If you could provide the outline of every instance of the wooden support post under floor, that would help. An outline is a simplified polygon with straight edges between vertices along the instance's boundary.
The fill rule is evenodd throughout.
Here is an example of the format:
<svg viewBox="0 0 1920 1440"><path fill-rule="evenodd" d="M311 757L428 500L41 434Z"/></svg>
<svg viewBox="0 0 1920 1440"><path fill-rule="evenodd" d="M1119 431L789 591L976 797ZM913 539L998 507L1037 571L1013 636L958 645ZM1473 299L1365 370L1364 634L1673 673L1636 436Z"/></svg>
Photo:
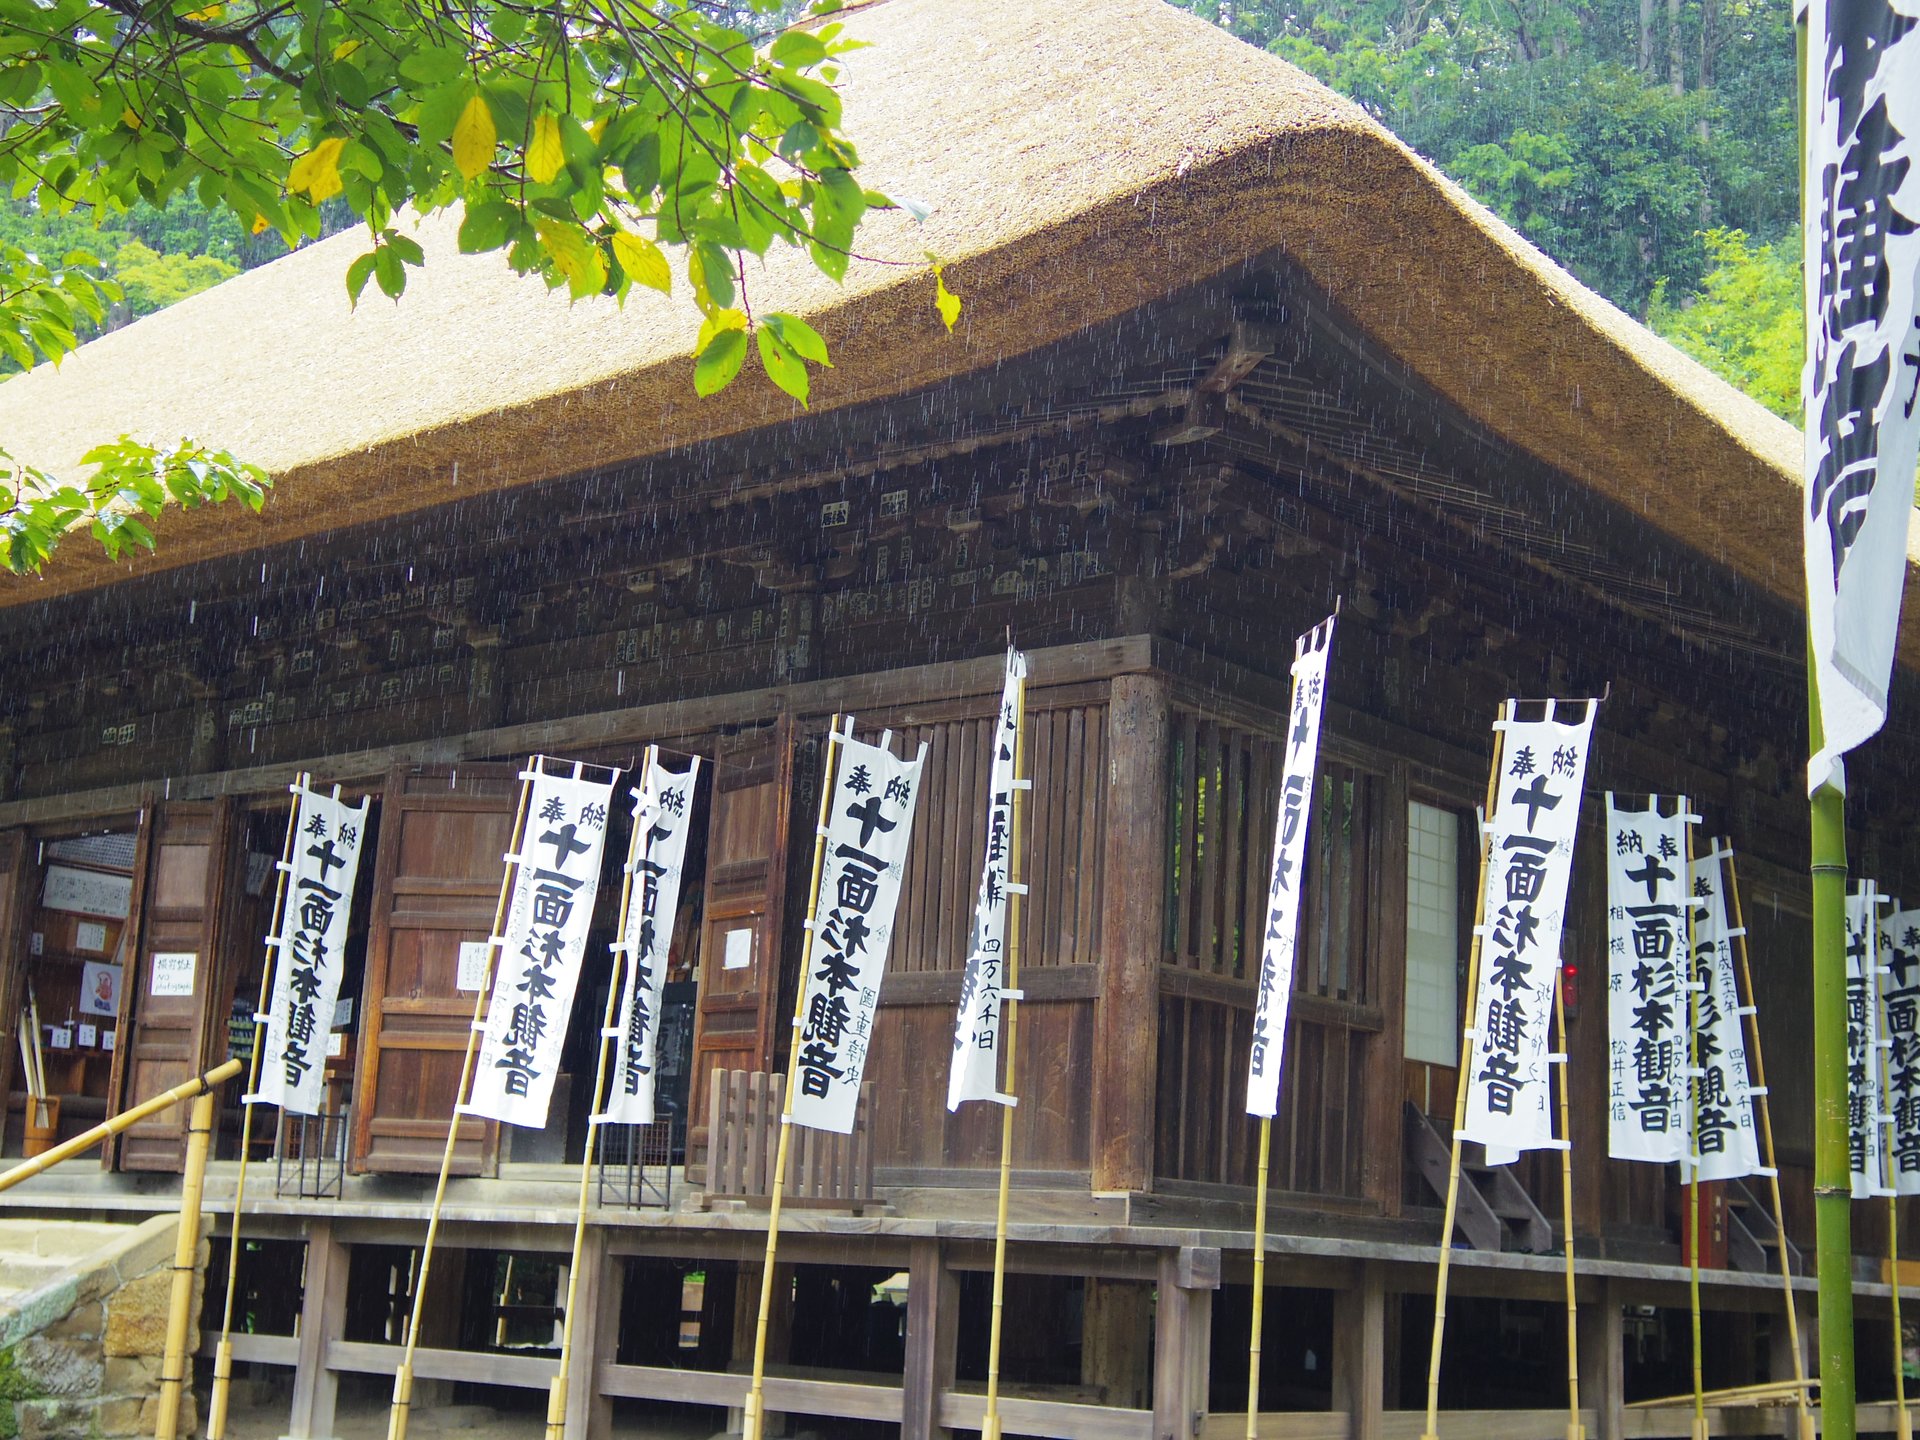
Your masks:
<svg viewBox="0 0 1920 1440"><path fill-rule="evenodd" d="M603 1227L588 1227L580 1258L583 1271L580 1293L584 1312L575 1320L575 1367L568 1393L564 1440L612 1440L612 1400L600 1391L599 1370L600 1360L615 1358L626 1277L626 1261L606 1256L607 1232Z"/></svg>
<svg viewBox="0 0 1920 1440"><path fill-rule="evenodd" d="M296 1371L286 1440L332 1440L339 1377L325 1364L327 1345L344 1338L349 1251L335 1239L332 1222L318 1219L309 1225Z"/></svg>
<svg viewBox="0 0 1920 1440"><path fill-rule="evenodd" d="M1333 1409L1346 1411L1349 1417L1348 1440L1382 1440L1385 1391L1386 1318L1387 1298L1379 1266L1363 1261L1354 1285L1335 1292L1332 1359Z"/></svg>
<svg viewBox="0 0 1920 1440"><path fill-rule="evenodd" d="M937 1423L941 1395L954 1385L959 1306L958 1277L946 1264L943 1244L937 1240L917 1240L910 1249L908 1305L901 1440L946 1440L952 1430Z"/></svg>
<svg viewBox="0 0 1920 1440"><path fill-rule="evenodd" d="M1153 1388L1153 1440L1191 1440L1205 1416L1208 1401L1213 1294L1220 1285L1221 1257L1218 1248L1184 1247L1161 1254L1158 1271Z"/></svg>
<svg viewBox="0 0 1920 1440"><path fill-rule="evenodd" d="M1578 1322L1580 1353L1578 1358L1582 1409L1591 1409L1596 1417L1595 1433L1588 1440L1624 1440L1626 1420L1624 1386L1624 1327L1623 1308L1612 1280L1602 1279L1594 1287L1594 1299L1580 1304Z"/></svg>

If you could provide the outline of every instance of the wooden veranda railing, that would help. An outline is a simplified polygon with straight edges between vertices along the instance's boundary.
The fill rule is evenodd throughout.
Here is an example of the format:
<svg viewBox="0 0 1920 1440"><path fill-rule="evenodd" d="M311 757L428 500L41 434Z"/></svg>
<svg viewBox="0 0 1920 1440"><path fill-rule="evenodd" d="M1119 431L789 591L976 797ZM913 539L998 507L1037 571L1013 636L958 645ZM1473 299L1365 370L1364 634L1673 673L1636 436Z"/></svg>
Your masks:
<svg viewBox="0 0 1920 1440"><path fill-rule="evenodd" d="M706 1196L763 1199L770 1195L780 1131L786 1078L783 1073L715 1071L710 1091ZM873 1083L861 1085L853 1133L843 1136L796 1126L783 1205L860 1211L874 1202L874 1162L871 1116Z"/></svg>

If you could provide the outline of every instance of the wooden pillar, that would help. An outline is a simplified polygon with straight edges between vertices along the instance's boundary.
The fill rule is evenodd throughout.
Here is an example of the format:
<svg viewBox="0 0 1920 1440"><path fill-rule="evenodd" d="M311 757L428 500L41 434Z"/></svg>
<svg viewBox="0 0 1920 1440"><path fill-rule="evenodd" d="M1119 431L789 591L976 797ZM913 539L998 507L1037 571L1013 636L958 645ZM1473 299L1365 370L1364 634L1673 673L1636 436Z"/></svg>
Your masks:
<svg viewBox="0 0 1920 1440"><path fill-rule="evenodd" d="M1159 1263L1153 1387L1153 1440L1190 1440L1197 1435L1207 1409L1213 1292L1220 1284L1220 1251L1216 1248L1184 1247L1163 1253Z"/></svg>
<svg viewBox="0 0 1920 1440"><path fill-rule="evenodd" d="M593 1225L587 1229L580 1258L583 1273L578 1291L584 1312L576 1318L564 1433L565 1440L612 1440L612 1401L600 1393L599 1366L615 1359L619 1337L619 1325L626 1272L625 1259L607 1255L607 1229Z"/></svg>
<svg viewBox="0 0 1920 1440"><path fill-rule="evenodd" d="M327 1346L344 1338L349 1254L347 1247L335 1239L331 1221L317 1219L309 1227L293 1395L286 1440L332 1440L338 1384L336 1373L327 1368Z"/></svg>
<svg viewBox="0 0 1920 1440"><path fill-rule="evenodd" d="M1593 1299L1578 1304L1579 1366L1582 1408L1594 1411L1597 1422L1591 1440L1623 1440L1625 1432L1624 1365L1625 1336L1622 1303L1612 1281L1603 1279L1595 1282Z"/></svg>
<svg viewBox="0 0 1920 1440"><path fill-rule="evenodd" d="M1101 976L1097 1006L1091 1119L1092 1189L1096 1191L1143 1191L1151 1188L1154 1154L1154 1097L1158 1054L1159 972L1165 942L1166 826L1169 699L1165 679L1148 675L1123 675L1113 679L1109 710L1109 762L1102 868Z"/></svg>
<svg viewBox="0 0 1920 1440"><path fill-rule="evenodd" d="M1376 1003L1384 1020L1383 1027L1364 1043L1368 1060L1363 1073L1365 1130L1360 1142L1362 1194L1390 1218L1401 1214L1404 1163L1405 1045L1406 907L1408 828L1408 775L1405 763L1392 764L1379 789L1375 884L1379 895L1374 906L1369 961L1374 978Z"/></svg>
<svg viewBox="0 0 1920 1440"><path fill-rule="evenodd" d="M954 1385L958 1323L959 1293L957 1277L945 1264L944 1247L939 1240L916 1240L910 1248L907 1329L903 1392L902 1440L944 1440L953 1432L937 1423L941 1396Z"/></svg>
<svg viewBox="0 0 1920 1440"><path fill-rule="evenodd" d="M1144 1282L1089 1277L1085 1281L1082 1334L1082 1385L1097 1391L1103 1404L1127 1408L1146 1408L1150 1391L1149 1357L1152 1345L1151 1293Z"/></svg>
<svg viewBox="0 0 1920 1440"><path fill-rule="evenodd" d="M1348 1412L1350 1440L1382 1440L1385 1397L1386 1295L1379 1267L1373 1262L1361 1262L1353 1285L1336 1293L1334 1302L1332 1368L1333 1408Z"/></svg>

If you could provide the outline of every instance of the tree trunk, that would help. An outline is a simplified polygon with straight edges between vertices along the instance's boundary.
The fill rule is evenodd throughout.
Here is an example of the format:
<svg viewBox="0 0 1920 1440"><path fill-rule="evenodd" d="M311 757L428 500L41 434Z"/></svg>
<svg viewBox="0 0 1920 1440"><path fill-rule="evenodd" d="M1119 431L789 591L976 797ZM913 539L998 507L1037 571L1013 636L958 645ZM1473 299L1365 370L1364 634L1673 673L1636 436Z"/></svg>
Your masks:
<svg viewBox="0 0 1920 1440"><path fill-rule="evenodd" d="M1644 75L1652 75L1654 68L1654 0L1639 0L1639 36L1638 69Z"/></svg>
<svg viewBox="0 0 1920 1440"><path fill-rule="evenodd" d="M1668 24L1668 54L1669 82L1672 93L1676 96L1684 96L1685 84L1681 0L1668 0L1667 6Z"/></svg>

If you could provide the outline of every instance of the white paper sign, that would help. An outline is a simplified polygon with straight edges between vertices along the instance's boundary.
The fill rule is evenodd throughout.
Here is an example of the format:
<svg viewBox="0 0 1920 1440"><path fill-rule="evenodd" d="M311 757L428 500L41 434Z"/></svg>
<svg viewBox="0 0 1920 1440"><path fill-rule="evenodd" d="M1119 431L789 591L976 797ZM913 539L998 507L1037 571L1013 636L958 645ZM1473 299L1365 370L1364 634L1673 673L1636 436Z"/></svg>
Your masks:
<svg viewBox="0 0 1920 1440"><path fill-rule="evenodd" d="M88 1023L78 1023L77 1028L78 1045L82 1048L88 1049L97 1048L98 1042L98 1031L95 1025Z"/></svg>
<svg viewBox="0 0 1920 1440"><path fill-rule="evenodd" d="M99 922L78 922L75 928L75 949L98 954L106 951L106 926Z"/></svg>
<svg viewBox="0 0 1920 1440"><path fill-rule="evenodd" d="M1883 983L1882 1032L1888 1044L1886 1059L1889 1106L1892 1115L1891 1168L1895 1187L1900 1195L1920 1194L1920 910L1900 910L1896 901L1890 913L1883 914L1881 925L1882 954L1888 969Z"/></svg>
<svg viewBox="0 0 1920 1440"><path fill-rule="evenodd" d="M634 842L629 863L628 907L614 949L625 956L623 990L613 1039L616 1043L615 1061L604 1114L595 1119L614 1123L651 1124L655 1119L655 1072L662 999L683 874L686 847L693 821L693 801L700 763L696 756L681 773L662 769L655 753L639 787L633 790Z"/></svg>
<svg viewBox="0 0 1920 1440"><path fill-rule="evenodd" d="M1685 1157L1687 1130L1687 1002L1684 959L1688 946L1686 850L1687 802L1684 797L1641 797L1639 804L1625 803L1611 792L1606 797L1606 839L1608 855L1609 1155L1615 1159L1678 1163Z"/></svg>
<svg viewBox="0 0 1920 1440"><path fill-rule="evenodd" d="M722 969L737 970L751 968L754 932L750 926L726 930L723 939Z"/></svg>
<svg viewBox="0 0 1920 1440"><path fill-rule="evenodd" d="M477 992L485 987L489 947L485 941L463 941L458 947L456 987L460 991Z"/></svg>
<svg viewBox="0 0 1920 1440"><path fill-rule="evenodd" d="M343 1032L329 1031L327 1037L325 1055L327 1059L343 1058L345 1051L345 1043L346 1037Z"/></svg>
<svg viewBox="0 0 1920 1440"><path fill-rule="evenodd" d="M49 1048L56 1050L69 1050L73 1048L73 1029L69 1026L48 1026L47 1031Z"/></svg>
<svg viewBox="0 0 1920 1440"><path fill-rule="evenodd" d="M1700 1180L1713 1181L1754 1175L1762 1169L1746 1045L1746 1034L1735 971L1726 882L1730 848L1719 847L1704 858L1696 857L1694 893L1703 902L1696 916L1694 983L1703 987L1698 994L1697 1074L1690 1109Z"/></svg>
<svg viewBox="0 0 1920 1440"><path fill-rule="evenodd" d="M339 996L353 896L364 843L369 800L350 806L295 784L294 840L278 934L273 941L275 969L257 1092L246 1097L249 1103L269 1102L295 1114L318 1115L323 1105L324 1051Z"/></svg>
<svg viewBox="0 0 1920 1440"><path fill-rule="evenodd" d="M44 885L42 903L45 908L113 919L125 919L131 907L132 876L84 869L53 863L47 870Z"/></svg>
<svg viewBox="0 0 1920 1440"><path fill-rule="evenodd" d="M793 1123L851 1134L910 838L926 745L911 762L897 760L884 745L880 747L845 738L835 768L814 926L808 936L798 1045L796 1094L791 1098Z"/></svg>
<svg viewBox="0 0 1920 1440"><path fill-rule="evenodd" d="M194 982L198 958L196 952L155 952L151 961L149 994L155 997L190 997L194 992Z"/></svg>
<svg viewBox="0 0 1920 1440"><path fill-rule="evenodd" d="M581 970L598 887L614 776L603 783L547 773L539 760L526 776L531 782L522 854L508 858L515 868L512 896L489 1004L468 1113L530 1128L543 1128Z"/></svg>
<svg viewBox="0 0 1920 1440"><path fill-rule="evenodd" d="M97 962L84 962L82 969L82 983L78 1007L83 1013L113 1017L119 1013L122 976L122 967L116 964ZM191 993L191 978L187 993Z"/></svg>
<svg viewBox="0 0 1920 1440"><path fill-rule="evenodd" d="M102 1049L108 1053L115 1051L117 1031L113 1030L105 1030L102 1036Z"/></svg>
<svg viewBox="0 0 1920 1440"><path fill-rule="evenodd" d="M1486 842L1489 848L1480 968L1475 1002L1464 1136L1500 1151L1558 1148L1567 1142L1553 1138L1548 1046L1572 858L1596 701L1547 702L1547 719L1495 722L1506 733ZM1558 718L1563 711L1583 716L1572 725Z"/></svg>
<svg viewBox="0 0 1920 1440"><path fill-rule="evenodd" d="M969 1099L1013 1103L998 1087L1012 852L1012 816L1018 743L1018 718L1023 712L1027 661L1021 652L1009 649L1000 705L991 733L985 853L973 917L969 952L962 978L949 1075L947 1105L950 1112Z"/></svg>
<svg viewBox="0 0 1920 1440"><path fill-rule="evenodd" d="M1838 758L1882 727L1901 605L1920 431L1920 197L1920 32L1912 3L1812 1L1807 8L1806 88L1803 109L1807 146L1803 210L1806 345L1805 398L1805 551L1810 636L1825 745L1808 767L1811 789L1835 777Z"/></svg>
<svg viewBox="0 0 1920 1440"><path fill-rule="evenodd" d="M1249 1066L1246 1108L1249 1114L1271 1119L1276 1113L1293 975L1328 664L1335 621L1330 617L1296 640L1284 765L1278 809Z"/></svg>
<svg viewBox="0 0 1920 1440"><path fill-rule="evenodd" d="M1846 900L1849 1148L1851 1196L1855 1199L1882 1197L1890 1193L1885 1172L1886 1107L1883 1099L1878 996L1884 977L1879 942L1879 898L1873 882L1864 880L1853 889Z"/></svg>

